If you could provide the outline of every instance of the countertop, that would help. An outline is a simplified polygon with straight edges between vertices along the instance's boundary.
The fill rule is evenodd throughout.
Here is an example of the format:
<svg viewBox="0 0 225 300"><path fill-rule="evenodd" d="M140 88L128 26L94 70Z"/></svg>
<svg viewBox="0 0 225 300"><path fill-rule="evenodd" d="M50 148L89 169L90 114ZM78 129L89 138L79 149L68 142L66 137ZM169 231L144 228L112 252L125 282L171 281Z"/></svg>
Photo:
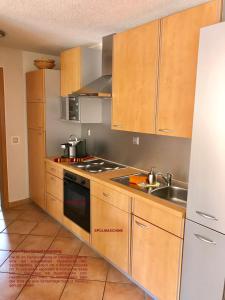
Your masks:
<svg viewBox="0 0 225 300"><path fill-rule="evenodd" d="M54 158L46 158L46 160L53 162L57 165L62 167L64 169L82 176L96 182L98 182L116 190L121 193L126 194L131 197L137 198L146 202L151 201L151 204L158 206L162 209L166 210L174 215L184 218L186 213L186 208L180 205L158 197L151 194L148 194L143 192L121 184L113 181L110 179L117 177L143 172L144 171L131 167L127 167L118 170L108 171L101 173L90 173L73 166L69 163L59 162L54 162ZM100 157L95 157L98 158Z"/></svg>

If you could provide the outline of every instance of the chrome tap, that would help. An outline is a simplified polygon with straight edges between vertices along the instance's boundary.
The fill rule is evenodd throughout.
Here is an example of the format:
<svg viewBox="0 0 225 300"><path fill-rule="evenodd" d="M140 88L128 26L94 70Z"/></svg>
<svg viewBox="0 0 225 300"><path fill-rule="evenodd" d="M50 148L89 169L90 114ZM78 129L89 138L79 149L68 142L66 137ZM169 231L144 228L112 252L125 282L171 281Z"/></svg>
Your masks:
<svg viewBox="0 0 225 300"><path fill-rule="evenodd" d="M157 176L161 176L166 183L167 186L171 186L172 184L172 179L173 175L170 173L166 173L166 177L165 175L161 173L157 173Z"/></svg>

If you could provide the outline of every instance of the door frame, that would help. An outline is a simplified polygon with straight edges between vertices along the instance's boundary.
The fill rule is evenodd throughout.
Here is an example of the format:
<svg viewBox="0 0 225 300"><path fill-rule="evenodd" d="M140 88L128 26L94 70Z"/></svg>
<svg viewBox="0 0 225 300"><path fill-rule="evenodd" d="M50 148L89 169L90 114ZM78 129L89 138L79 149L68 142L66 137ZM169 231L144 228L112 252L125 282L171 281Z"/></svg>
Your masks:
<svg viewBox="0 0 225 300"><path fill-rule="evenodd" d="M2 195L1 203L4 208L8 208L9 206L8 185L8 181L7 162L7 155L6 140L6 136L5 115L5 105L4 84L4 78L3 69L4 68L0 67L0 162L1 160L0 167L0 183Z"/></svg>

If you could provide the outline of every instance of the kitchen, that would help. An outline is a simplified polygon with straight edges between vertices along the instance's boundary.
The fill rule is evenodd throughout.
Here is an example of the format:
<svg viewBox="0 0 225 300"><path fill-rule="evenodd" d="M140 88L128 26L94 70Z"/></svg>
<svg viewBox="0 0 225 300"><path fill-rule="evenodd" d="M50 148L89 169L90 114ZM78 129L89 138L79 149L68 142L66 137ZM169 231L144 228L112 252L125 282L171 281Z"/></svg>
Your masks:
<svg viewBox="0 0 225 300"><path fill-rule="evenodd" d="M168 7L162 2L149 17L141 3L129 8L129 22L118 29L106 30L96 39L102 44L73 41L68 42L58 48L45 40L46 47L31 39L23 42L12 29L12 38L6 21L0 25L6 32L0 40L0 64L4 84L1 95L1 123L5 118L5 136L1 134L1 157L6 154L7 167L1 169L3 178L8 173L6 186L3 180L2 199L0 245L0 284L2 292L0 299L119 299L154 299L162 300L185 299L223 300L225 296L224 244L223 183L223 136L224 95L223 78L225 61L223 53L225 25L221 22L222 8L221 0L208 1L194 1L187 6L179 6L177 1L168 1ZM19 16L31 13L28 3L21 12L17 6ZM96 17L100 14L100 1L95 3ZM48 60L35 62L39 69L32 62L42 56L47 56ZM85 3L78 10L91 13ZM123 7L124 3L112 8L112 14ZM143 15L134 21L135 9ZM11 14L13 9L2 5Z"/></svg>

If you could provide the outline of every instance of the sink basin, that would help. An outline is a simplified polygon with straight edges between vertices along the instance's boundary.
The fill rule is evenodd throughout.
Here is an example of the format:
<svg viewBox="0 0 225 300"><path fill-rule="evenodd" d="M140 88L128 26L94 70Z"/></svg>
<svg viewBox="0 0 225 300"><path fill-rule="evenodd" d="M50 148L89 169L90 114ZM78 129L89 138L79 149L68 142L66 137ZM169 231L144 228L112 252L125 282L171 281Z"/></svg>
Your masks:
<svg viewBox="0 0 225 300"><path fill-rule="evenodd" d="M181 204L185 206L186 206L187 198L187 189L182 188L174 186L165 186L167 187L162 187L154 190L150 193L153 195L173 202Z"/></svg>

